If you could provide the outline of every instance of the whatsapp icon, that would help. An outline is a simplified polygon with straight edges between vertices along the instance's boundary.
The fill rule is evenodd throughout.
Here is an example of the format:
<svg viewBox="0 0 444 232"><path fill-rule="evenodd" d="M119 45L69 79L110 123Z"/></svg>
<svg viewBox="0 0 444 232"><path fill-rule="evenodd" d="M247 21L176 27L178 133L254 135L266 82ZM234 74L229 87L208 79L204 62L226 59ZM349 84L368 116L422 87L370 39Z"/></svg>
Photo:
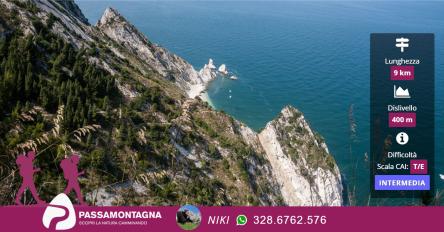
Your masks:
<svg viewBox="0 0 444 232"><path fill-rule="evenodd" d="M247 222L247 217L244 215L238 215L236 219L236 225L240 226L238 225L241 225L242 226L246 224Z"/></svg>

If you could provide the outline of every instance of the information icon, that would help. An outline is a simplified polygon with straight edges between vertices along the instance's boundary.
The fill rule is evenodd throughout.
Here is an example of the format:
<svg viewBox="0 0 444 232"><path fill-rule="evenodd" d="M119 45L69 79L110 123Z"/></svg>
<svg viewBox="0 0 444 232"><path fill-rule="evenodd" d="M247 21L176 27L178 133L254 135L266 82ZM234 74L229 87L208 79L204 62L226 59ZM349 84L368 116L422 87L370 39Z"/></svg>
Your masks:
<svg viewBox="0 0 444 232"><path fill-rule="evenodd" d="M409 139L409 138L408 134L404 132L401 132L397 134L396 139L396 140L399 145L404 145L408 143Z"/></svg>

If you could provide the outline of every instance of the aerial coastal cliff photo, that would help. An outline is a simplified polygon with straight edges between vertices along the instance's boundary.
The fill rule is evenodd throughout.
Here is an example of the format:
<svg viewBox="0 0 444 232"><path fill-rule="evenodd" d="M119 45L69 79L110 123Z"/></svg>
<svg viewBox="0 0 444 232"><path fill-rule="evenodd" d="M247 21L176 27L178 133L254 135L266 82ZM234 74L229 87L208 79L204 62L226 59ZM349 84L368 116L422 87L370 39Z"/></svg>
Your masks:
<svg viewBox="0 0 444 232"><path fill-rule="evenodd" d="M360 87L368 88L368 73L354 72L368 64L368 34L374 26L387 25L375 19L393 8L392 4L377 3L370 19L361 11L360 3L330 3L320 6L340 13L321 16L315 2L272 3L230 2L187 2L36 0L0 0L0 205L28 205L49 202L59 193L65 192L77 204L107 206L149 205L162 206L189 204L211 206L276 206L423 205L426 201L419 199L371 199L369 195L369 157L368 90L359 91ZM437 193L427 204L442 204L440 190L442 184L438 176ZM417 20L434 21L440 12L431 11ZM356 32L349 31L360 21L373 21ZM443 22L425 28L444 32ZM443 173L442 166L443 159L437 158L436 173ZM406 24L398 26L404 31L412 30L415 25ZM417 3L420 9L430 9L434 6ZM331 55L343 47L348 47L339 55ZM437 76L442 73L443 65L437 66ZM442 117L438 117L435 123L442 126ZM437 106L437 115L442 116L442 108ZM352 18L350 25L343 22Z"/></svg>

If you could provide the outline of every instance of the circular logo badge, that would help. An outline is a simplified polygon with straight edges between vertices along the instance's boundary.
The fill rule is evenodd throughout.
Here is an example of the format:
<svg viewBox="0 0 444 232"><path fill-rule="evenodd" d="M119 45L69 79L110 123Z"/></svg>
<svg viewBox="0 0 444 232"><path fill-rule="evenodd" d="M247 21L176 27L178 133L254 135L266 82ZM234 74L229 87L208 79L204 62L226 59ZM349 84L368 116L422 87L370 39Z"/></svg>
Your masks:
<svg viewBox="0 0 444 232"><path fill-rule="evenodd" d="M196 206L192 205L184 205L177 211L176 216L176 221L179 226L180 227L185 230L193 230L197 228L200 224L201 220L201 214L199 210Z"/></svg>

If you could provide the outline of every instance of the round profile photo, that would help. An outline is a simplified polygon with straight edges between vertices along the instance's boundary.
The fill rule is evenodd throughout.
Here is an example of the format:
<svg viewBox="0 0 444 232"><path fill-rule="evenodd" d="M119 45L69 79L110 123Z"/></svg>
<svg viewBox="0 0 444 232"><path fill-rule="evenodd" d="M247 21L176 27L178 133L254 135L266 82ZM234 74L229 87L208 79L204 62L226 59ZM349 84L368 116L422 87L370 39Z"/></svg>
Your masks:
<svg viewBox="0 0 444 232"><path fill-rule="evenodd" d="M179 226L180 227L185 230L193 230L199 226L201 221L201 214L199 210L196 206L190 205L184 205L177 211L176 216L176 221Z"/></svg>

